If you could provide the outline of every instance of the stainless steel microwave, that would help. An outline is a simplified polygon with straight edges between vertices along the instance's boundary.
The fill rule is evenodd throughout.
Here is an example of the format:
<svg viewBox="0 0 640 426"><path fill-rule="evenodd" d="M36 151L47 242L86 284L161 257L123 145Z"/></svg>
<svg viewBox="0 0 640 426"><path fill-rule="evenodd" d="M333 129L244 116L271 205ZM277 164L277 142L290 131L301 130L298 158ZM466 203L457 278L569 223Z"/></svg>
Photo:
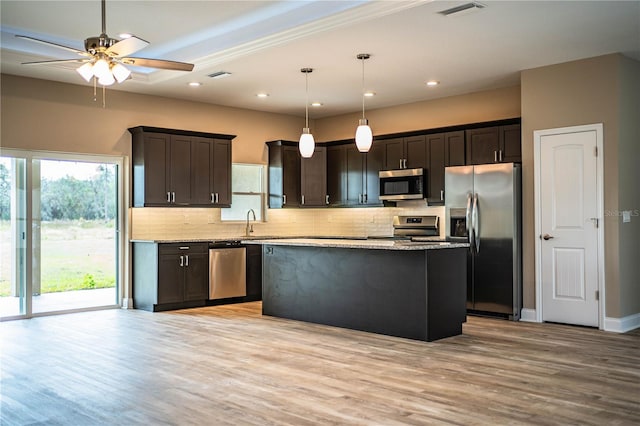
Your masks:
<svg viewBox="0 0 640 426"><path fill-rule="evenodd" d="M425 169L421 168L409 169L389 170L379 171L380 187L380 200L391 200L393 201L402 200L422 199L426 198L427 194L426 176Z"/></svg>

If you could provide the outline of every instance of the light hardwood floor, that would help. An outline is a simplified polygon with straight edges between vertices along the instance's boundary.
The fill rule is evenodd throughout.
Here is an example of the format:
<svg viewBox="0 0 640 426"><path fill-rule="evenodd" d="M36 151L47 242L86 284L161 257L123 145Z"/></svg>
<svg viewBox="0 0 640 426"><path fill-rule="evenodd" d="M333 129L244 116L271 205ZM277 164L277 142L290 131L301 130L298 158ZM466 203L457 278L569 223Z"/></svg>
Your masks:
<svg viewBox="0 0 640 426"><path fill-rule="evenodd" d="M620 335L585 328L548 324L516 323L470 316L463 335L429 343L261 316L259 302L161 313L126 310L97 311L1 323L1 424L6 425L316 425L339 424L378 425L421 425L444 424L469 425L635 425L640 424L640 330Z"/></svg>

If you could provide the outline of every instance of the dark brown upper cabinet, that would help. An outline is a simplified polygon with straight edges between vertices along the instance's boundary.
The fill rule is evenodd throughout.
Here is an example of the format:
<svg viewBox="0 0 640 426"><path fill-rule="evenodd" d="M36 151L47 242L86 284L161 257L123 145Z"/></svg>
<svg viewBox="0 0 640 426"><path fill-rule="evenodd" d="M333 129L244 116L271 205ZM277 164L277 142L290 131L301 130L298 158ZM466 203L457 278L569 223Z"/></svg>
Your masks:
<svg viewBox="0 0 640 426"><path fill-rule="evenodd" d="M418 135L409 137L387 139L374 142L382 146L383 152L383 169L387 170L413 168L425 168L429 164L426 155L426 142L425 135Z"/></svg>
<svg viewBox="0 0 640 426"><path fill-rule="evenodd" d="M382 145L374 143L368 153L359 152L354 142L327 147L327 192L329 199L329 205L333 207L351 207L377 205L383 205L379 198L379 180L378 173L382 167L384 150Z"/></svg>
<svg viewBox="0 0 640 426"><path fill-rule="evenodd" d="M465 136L464 131L456 131L454 132L440 133L430 134L426 135L426 156L428 163L426 167L427 175L428 194L427 199L428 203L432 205L444 203L444 188L445 167L459 165L464 165L465 160L464 155L464 146Z"/></svg>
<svg viewBox="0 0 640 426"><path fill-rule="evenodd" d="M466 130L467 164L473 165L506 162L521 162L521 135L519 123L514 125L498 126Z"/></svg>
<svg viewBox="0 0 640 426"><path fill-rule="evenodd" d="M231 141L235 136L139 126L129 129L132 135L133 191L133 203L134 207L153 206L190 206L201 207L205 206L228 207L231 202Z"/></svg>
<svg viewBox="0 0 640 426"><path fill-rule="evenodd" d="M327 183L326 176L327 154L326 147L316 146L313 156L308 159L301 158L298 148L298 142L279 140L267 142L269 163L268 168L269 208L316 207L327 207Z"/></svg>
<svg viewBox="0 0 640 426"><path fill-rule="evenodd" d="M308 158L301 158L301 168L300 166L301 175L300 179L301 183L300 207L324 207L328 206L329 202L327 195L327 154L326 147L321 147L316 145L312 157Z"/></svg>

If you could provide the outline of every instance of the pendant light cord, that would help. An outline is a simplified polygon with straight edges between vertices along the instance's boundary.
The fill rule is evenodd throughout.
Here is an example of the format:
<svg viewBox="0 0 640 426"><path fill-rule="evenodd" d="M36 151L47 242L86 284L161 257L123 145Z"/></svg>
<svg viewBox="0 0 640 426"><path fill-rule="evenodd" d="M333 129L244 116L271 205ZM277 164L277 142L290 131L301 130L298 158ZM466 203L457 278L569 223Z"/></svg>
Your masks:
<svg viewBox="0 0 640 426"><path fill-rule="evenodd" d="M364 70L364 63L366 58L363 56L361 57L362 65L362 118L365 119L365 89Z"/></svg>
<svg viewBox="0 0 640 426"><path fill-rule="evenodd" d="M305 128L309 128L308 119L308 107L309 101L308 103L309 98L308 91L308 72L305 72L306 88L306 94L305 113L306 119L305 124L306 122Z"/></svg>

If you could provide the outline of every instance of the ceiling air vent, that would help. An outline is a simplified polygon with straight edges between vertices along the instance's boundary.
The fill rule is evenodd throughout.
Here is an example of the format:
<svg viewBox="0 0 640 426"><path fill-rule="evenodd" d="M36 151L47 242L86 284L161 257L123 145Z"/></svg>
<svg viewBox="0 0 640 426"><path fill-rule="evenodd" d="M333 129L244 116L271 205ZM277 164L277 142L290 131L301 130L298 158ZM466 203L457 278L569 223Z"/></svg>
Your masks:
<svg viewBox="0 0 640 426"><path fill-rule="evenodd" d="M223 71L219 71L208 75L208 77L215 79L219 79L227 77L231 75L231 73L229 72Z"/></svg>
<svg viewBox="0 0 640 426"><path fill-rule="evenodd" d="M437 12L444 16L448 16L462 12L466 11L470 11L474 9L482 9L486 7L486 5L478 2L471 2L465 4L448 9Z"/></svg>

